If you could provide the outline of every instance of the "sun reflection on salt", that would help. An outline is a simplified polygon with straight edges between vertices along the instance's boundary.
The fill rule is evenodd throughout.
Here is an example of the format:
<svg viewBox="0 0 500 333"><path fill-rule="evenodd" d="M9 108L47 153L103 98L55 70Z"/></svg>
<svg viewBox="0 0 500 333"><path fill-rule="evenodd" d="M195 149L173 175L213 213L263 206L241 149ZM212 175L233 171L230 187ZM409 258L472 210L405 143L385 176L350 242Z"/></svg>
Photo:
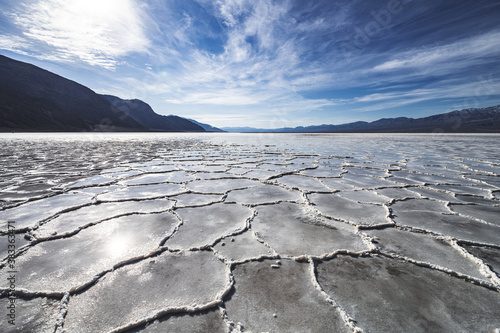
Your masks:
<svg viewBox="0 0 500 333"><path fill-rule="evenodd" d="M118 256L124 253L126 250L130 242L130 237L128 236L116 236L118 237L113 237L108 244L107 248L107 252L112 256Z"/></svg>

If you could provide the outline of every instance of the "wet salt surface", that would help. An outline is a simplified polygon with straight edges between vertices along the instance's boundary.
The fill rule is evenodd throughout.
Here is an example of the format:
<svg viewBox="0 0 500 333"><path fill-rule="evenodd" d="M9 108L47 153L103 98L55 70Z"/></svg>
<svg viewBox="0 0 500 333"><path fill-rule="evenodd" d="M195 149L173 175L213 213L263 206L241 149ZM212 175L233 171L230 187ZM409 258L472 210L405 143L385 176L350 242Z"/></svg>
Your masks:
<svg viewBox="0 0 500 333"><path fill-rule="evenodd" d="M2 159L0 163L0 244L2 251L0 301L4 309L9 303L9 271L16 270L16 326L10 325L6 316L0 316L0 326L4 332L316 332L459 331L492 332L500 328L500 151L498 135L378 135L224 134L1 134ZM15 264L8 266L9 225L15 234Z"/></svg>

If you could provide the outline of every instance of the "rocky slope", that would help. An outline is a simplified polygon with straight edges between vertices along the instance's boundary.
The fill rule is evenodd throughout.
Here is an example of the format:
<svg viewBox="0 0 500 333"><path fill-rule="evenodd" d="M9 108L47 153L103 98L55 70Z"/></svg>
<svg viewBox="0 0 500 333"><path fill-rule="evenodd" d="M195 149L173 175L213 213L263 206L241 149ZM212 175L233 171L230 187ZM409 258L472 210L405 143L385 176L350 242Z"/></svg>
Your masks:
<svg viewBox="0 0 500 333"><path fill-rule="evenodd" d="M174 116L162 116L157 114L144 102L137 100L125 101L114 96L111 103L109 97L100 95L80 84L30 64L14 60L0 55L0 131L47 131L64 132L87 131L205 131L202 127L182 118Z"/></svg>

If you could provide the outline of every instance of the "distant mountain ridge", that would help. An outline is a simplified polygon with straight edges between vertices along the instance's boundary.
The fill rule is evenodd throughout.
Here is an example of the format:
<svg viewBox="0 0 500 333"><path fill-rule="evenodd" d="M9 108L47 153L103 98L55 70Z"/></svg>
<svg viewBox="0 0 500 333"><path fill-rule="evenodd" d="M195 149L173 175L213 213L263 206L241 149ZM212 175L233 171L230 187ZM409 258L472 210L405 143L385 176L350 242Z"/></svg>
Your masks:
<svg viewBox="0 0 500 333"><path fill-rule="evenodd" d="M370 122L360 121L346 124L336 125L325 124L316 126L270 129L263 129L247 127L222 127L223 130L230 132L245 132L300 133L390 133L388 132L400 133L500 133L500 105L490 107L464 109L417 119L404 117L392 118L385 118Z"/></svg>
<svg viewBox="0 0 500 333"><path fill-rule="evenodd" d="M123 100L117 97L100 95L80 84L30 64L14 60L0 55L0 131L53 131L58 132L65 131L69 132L88 131L188 131L205 132L202 127L181 117L173 116L162 116L155 113L150 106L140 100Z"/></svg>
<svg viewBox="0 0 500 333"><path fill-rule="evenodd" d="M211 132L225 132L225 131L216 127L212 126L208 124L201 123L193 119L188 118L184 118L200 126L206 130L204 131Z"/></svg>

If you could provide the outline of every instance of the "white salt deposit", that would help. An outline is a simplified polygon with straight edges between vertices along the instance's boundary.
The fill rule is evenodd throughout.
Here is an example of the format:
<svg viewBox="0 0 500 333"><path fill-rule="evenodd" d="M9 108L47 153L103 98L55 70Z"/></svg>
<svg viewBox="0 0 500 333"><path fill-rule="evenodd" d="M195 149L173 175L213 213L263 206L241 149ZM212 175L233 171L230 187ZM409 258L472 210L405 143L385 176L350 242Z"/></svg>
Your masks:
<svg viewBox="0 0 500 333"><path fill-rule="evenodd" d="M0 139L6 158L0 161L0 227L1 263L0 304L5 310L12 286L8 279L14 270L18 326L10 327L5 316L0 316L0 326L7 332L165 332L386 332L390 331L491 332L500 327L500 218L500 149L497 135L371 135L318 134L310 135L153 133L149 134L1 134ZM14 239L14 250L6 251Z"/></svg>

